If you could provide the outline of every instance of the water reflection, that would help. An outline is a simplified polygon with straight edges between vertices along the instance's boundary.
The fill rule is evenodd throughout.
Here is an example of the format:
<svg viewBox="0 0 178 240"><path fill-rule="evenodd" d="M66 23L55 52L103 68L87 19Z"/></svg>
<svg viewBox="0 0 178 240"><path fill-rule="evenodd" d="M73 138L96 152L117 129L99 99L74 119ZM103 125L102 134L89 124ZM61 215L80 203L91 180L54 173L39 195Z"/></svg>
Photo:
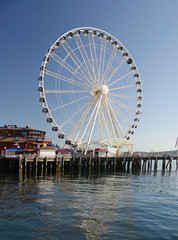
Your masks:
<svg viewBox="0 0 178 240"><path fill-rule="evenodd" d="M8 229L16 229L19 237L28 232L26 239L103 239L135 239L144 236L144 231L141 231L139 222L141 221L146 230L149 227L144 225L148 218L158 217L157 209L161 199L166 199L174 205L175 197L178 193L178 184L177 175L169 172L164 172L159 171L146 173L136 172L131 174L114 171L74 171L70 171L38 174L34 173L20 173L19 176L1 176L0 187L0 220L3 220L2 229L0 236L5 233ZM153 201L154 212L155 216L150 211L150 202ZM176 214L174 219L171 215L169 220L172 221L178 216ZM145 213L149 214L145 219ZM164 208L168 208L167 203ZM156 231L153 226L152 231Z"/></svg>

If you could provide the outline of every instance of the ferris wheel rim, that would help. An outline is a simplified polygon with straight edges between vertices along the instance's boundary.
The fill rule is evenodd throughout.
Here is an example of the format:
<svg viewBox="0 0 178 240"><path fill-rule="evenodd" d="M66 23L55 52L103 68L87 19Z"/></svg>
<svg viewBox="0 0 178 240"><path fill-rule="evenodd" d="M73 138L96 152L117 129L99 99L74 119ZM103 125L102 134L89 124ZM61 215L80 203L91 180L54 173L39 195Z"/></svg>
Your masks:
<svg viewBox="0 0 178 240"><path fill-rule="evenodd" d="M116 38L112 35L109 33L98 28L90 27L79 27L66 32L67 33L62 34L51 46L45 56L47 59L50 55L50 53L53 48L54 51L54 47L57 42L63 37L70 33L71 32L77 32L75 31L80 30L82 31L86 29L90 29L92 32L93 30L101 32L105 34L105 36L110 36L122 46L124 47L124 48L127 52L129 56L132 60L133 61L133 65L136 66L136 72L138 73L140 82L139 89L137 86L137 90L140 89L141 89L141 100L140 100L136 102L142 103L143 96L142 85L140 76L138 68L132 56L125 46ZM42 103L43 108L45 108L48 110L47 115L47 117L52 119L52 123L53 127L57 127L58 128L57 132L60 133L65 134L53 117L53 116L46 100L46 95L47 92L43 91L44 92L40 93L40 97L44 97L45 101L46 102ZM43 79L45 74L45 69L47 62L43 62L41 66L43 66L43 70L40 74L41 77L42 75ZM42 87L44 90L44 82L43 80L41 84L39 84L39 87ZM69 140L73 141L73 139L68 136L66 136L66 139ZM140 113L141 115L142 105L142 104L141 105L139 108ZM131 134L129 133L126 135L128 136ZM139 119L138 117L138 121L136 121L138 124ZM135 124L135 121L133 121L133 124ZM135 116L136 118L136 113Z"/></svg>

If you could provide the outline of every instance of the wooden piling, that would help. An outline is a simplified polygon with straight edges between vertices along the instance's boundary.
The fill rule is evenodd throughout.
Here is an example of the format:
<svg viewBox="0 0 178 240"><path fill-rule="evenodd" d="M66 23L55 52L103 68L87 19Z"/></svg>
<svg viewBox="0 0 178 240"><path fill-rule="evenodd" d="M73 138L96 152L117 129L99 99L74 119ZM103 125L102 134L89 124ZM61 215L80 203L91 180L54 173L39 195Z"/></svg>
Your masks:
<svg viewBox="0 0 178 240"><path fill-rule="evenodd" d="M155 158L154 171L156 171L158 166L158 162L157 157Z"/></svg>
<svg viewBox="0 0 178 240"><path fill-rule="evenodd" d="M166 157L164 157L164 159L162 161L162 171L165 171L166 161Z"/></svg>
<svg viewBox="0 0 178 240"><path fill-rule="evenodd" d="M19 169L22 169L22 159L23 158L19 157Z"/></svg>

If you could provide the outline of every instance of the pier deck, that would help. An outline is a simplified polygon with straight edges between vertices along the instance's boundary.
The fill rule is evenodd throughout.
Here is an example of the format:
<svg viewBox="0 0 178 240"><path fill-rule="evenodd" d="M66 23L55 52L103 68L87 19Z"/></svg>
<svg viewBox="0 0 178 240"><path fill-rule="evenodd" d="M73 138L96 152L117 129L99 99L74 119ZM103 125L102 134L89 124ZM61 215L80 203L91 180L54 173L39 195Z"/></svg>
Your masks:
<svg viewBox="0 0 178 240"><path fill-rule="evenodd" d="M115 157L109 158L91 157L87 156L60 158L57 157L53 158L45 157L47 158L37 157L31 157L27 156L27 157L0 158L0 170L3 171L3 169L18 169L23 170L28 168L33 169L41 167L41 168L45 167L46 168L50 167L56 170L60 169L76 167L79 168L90 168L88 169L95 168L93 169L100 168L115 168L121 170L127 170L131 169L136 171L139 170L147 171L154 169L155 171L158 167L158 162L161 161L162 165L162 170L168 169L171 170L173 161L175 161L176 171L178 168L178 156L155 156L150 157L136 156Z"/></svg>

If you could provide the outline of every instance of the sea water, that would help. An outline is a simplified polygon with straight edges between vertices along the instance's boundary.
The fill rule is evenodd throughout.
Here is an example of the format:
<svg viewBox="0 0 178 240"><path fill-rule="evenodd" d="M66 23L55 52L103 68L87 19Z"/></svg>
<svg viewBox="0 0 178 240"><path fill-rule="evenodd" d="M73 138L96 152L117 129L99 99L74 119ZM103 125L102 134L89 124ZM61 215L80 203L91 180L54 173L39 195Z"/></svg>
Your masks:
<svg viewBox="0 0 178 240"><path fill-rule="evenodd" d="M50 172L45 175L29 173L25 175L13 174L0 174L0 240L21 239L53 239L77 240L88 239L169 239L178 239L178 178L176 170L162 172L161 170L148 172L140 172L136 173L128 172L122 172L111 170L95 170L90 171L86 169L85 171L72 170L61 172Z"/></svg>

